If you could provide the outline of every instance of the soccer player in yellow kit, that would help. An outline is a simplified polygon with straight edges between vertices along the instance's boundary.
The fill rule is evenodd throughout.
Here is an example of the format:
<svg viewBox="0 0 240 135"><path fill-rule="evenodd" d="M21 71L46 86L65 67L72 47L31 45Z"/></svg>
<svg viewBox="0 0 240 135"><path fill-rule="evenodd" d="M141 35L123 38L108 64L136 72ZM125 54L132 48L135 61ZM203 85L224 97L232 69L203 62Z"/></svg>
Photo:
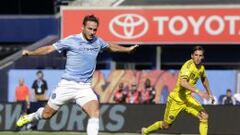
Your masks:
<svg viewBox="0 0 240 135"><path fill-rule="evenodd" d="M192 93L196 93L197 94L202 98L208 99L210 98L214 103L214 99L212 97L210 89L209 84L205 71L204 65L201 64L202 61L204 57L204 51L202 47L200 46L195 46L192 51L191 55L191 59L185 62L182 67L179 73L177 82L175 87L171 93L169 94L167 102L163 121L158 121L154 123L146 128L142 128L142 135L147 135L152 132L161 129L167 129L173 122L181 111L185 111L193 116L198 118L200 122L199 127L199 129L200 135L207 135L208 129L208 115L207 113L202 106L192 95ZM197 82L200 77L202 82L206 90L206 92L201 91L194 86Z"/></svg>

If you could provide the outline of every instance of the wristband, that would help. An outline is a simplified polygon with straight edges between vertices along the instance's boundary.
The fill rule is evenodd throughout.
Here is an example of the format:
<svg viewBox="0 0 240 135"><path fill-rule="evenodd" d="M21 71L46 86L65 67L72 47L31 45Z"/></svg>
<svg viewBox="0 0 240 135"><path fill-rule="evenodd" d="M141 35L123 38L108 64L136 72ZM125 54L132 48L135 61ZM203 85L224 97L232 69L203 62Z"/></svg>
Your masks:
<svg viewBox="0 0 240 135"><path fill-rule="evenodd" d="M195 89L195 91L194 92L198 94L200 91L199 89Z"/></svg>

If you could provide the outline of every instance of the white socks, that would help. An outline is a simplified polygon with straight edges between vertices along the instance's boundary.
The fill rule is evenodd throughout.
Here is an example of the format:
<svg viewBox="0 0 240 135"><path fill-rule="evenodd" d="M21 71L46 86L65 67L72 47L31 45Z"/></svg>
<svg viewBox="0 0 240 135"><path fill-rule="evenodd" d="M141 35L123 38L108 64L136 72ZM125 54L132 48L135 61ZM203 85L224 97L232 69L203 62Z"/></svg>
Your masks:
<svg viewBox="0 0 240 135"><path fill-rule="evenodd" d="M42 115L43 111L44 108L42 107L40 108L35 112L28 115L28 116L31 122L32 121L38 120L42 119Z"/></svg>
<svg viewBox="0 0 240 135"><path fill-rule="evenodd" d="M91 118L88 120L87 129L87 135L98 135L99 125L99 119L97 118Z"/></svg>

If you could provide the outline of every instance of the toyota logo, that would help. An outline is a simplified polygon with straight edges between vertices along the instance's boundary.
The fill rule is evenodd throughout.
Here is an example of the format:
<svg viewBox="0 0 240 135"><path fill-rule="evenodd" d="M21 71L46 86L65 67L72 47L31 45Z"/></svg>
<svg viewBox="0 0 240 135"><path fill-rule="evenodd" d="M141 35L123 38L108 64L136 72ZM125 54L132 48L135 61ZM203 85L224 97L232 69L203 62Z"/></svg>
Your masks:
<svg viewBox="0 0 240 135"><path fill-rule="evenodd" d="M127 39L133 39L138 38L142 36L147 32L148 28L148 24L147 20L143 17L137 14L122 14L113 18L110 23L109 28L112 33L116 36L120 38Z"/></svg>

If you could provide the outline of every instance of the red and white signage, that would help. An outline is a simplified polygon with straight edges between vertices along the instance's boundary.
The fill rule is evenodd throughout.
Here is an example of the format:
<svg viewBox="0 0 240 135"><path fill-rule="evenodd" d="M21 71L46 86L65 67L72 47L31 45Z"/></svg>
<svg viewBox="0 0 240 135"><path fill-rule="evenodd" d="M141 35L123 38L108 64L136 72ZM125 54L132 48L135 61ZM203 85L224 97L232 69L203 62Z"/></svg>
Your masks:
<svg viewBox="0 0 240 135"><path fill-rule="evenodd" d="M168 7L148 8L110 8L106 9L92 8L64 8L62 10L62 37L65 37L71 34L75 34L81 32L82 22L84 16L93 14L99 18L100 22L100 26L97 34L106 41L125 43L150 43L165 44L188 43L201 43L240 44L240 6L238 7L191 7L175 7L166 8Z"/></svg>

